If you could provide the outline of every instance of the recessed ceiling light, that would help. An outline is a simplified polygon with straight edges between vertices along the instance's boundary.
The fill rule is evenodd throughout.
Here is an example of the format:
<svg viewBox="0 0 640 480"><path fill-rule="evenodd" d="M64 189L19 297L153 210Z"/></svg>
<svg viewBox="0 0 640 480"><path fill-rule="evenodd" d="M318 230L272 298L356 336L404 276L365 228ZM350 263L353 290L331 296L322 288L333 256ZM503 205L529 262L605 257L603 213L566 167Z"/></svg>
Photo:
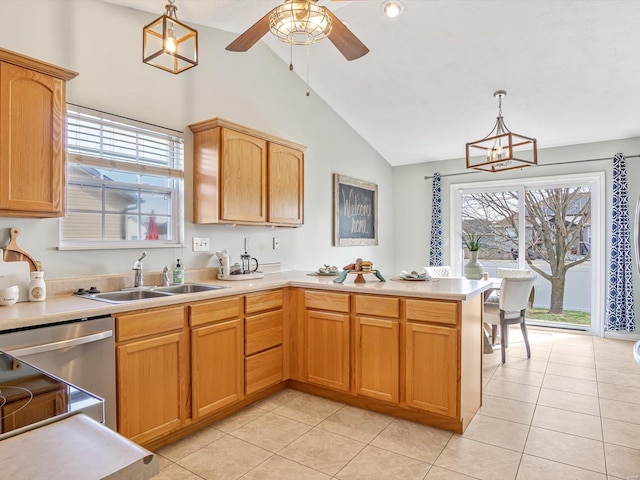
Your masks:
<svg viewBox="0 0 640 480"><path fill-rule="evenodd" d="M401 15L405 8L403 3L399 0L385 0L381 6L381 10L384 15L389 18L396 18Z"/></svg>

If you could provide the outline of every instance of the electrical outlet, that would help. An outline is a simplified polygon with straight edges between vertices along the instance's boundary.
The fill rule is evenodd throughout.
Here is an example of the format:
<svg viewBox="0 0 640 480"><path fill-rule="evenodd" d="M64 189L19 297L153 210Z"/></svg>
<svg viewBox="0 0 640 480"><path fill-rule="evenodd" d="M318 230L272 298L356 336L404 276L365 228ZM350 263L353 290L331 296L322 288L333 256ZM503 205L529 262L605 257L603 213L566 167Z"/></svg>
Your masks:
<svg viewBox="0 0 640 480"><path fill-rule="evenodd" d="M280 248L279 237L273 237L273 249L275 250L279 250Z"/></svg>
<svg viewBox="0 0 640 480"><path fill-rule="evenodd" d="M209 251L210 249L210 245L209 238L205 238L193 237L192 242L192 251L196 252L205 251Z"/></svg>
<svg viewBox="0 0 640 480"><path fill-rule="evenodd" d="M245 237L244 240L244 249L247 253L248 252L251 250L251 242L250 237Z"/></svg>

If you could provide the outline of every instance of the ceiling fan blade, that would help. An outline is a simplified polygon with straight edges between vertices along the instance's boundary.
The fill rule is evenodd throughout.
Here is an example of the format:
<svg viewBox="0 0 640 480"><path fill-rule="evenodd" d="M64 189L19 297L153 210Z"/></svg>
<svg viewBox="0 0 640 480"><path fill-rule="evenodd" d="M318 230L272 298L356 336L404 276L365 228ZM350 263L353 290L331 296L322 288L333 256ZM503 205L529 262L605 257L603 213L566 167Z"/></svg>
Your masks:
<svg viewBox="0 0 640 480"><path fill-rule="evenodd" d="M274 10L271 10L247 30L226 47L226 50L237 52L245 52L261 39L269 30L269 17Z"/></svg>
<svg viewBox="0 0 640 480"><path fill-rule="evenodd" d="M369 52L369 49L343 24L328 8L323 7L331 18L333 24L331 32L328 36L329 39L348 61L354 60L363 56Z"/></svg>

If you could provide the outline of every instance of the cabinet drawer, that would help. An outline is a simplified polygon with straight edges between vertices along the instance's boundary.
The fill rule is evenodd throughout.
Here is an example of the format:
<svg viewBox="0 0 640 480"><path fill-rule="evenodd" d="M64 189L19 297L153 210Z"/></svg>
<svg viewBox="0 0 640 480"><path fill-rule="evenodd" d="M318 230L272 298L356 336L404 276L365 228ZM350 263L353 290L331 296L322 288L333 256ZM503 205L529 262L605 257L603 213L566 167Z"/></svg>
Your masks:
<svg viewBox="0 0 640 480"><path fill-rule="evenodd" d="M315 309L336 311L348 313L349 311L349 294L333 293L317 291L305 291L305 308Z"/></svg>
<svg viewBox="0 0 640 480"><path fill-rule="evenodd" d="M184 328L184 306L177 306L179 307L165 308L160 310L150 311L140 313L123 315L116 317L116 321L117 341L123 341L148 336L180 329Z"/></svg>
<svg viewBox="0 0 640 480"><path fill-rule="evenodd" d="M252 316L245 319L245 333L246 337L245 352L247 356L282 344L283 340L283 317L282 310L279 310Z"/></svg>
<svg viewBox="0 0 640 480"><path fill-rule="evenodd" d="M248 357L245 361L245 394L248 395L272 385L276 384L282 381L283 377L283 348L280 346Z"/></svg>
<svg viewBox="0 0 640 480"><path fill-rule="evenodd" d="M241 297L232 297L189 306L190 314L190 326L193 327L217 321L239 317L241 313Z"/></svg>
<svg viewBox="0 0 640 480"><path fill-rule="evenodd" d="M408 299L406 302L406 318L409 320L414 320L441 323L453 325L457 325L458 311L458 304L453 302L444 302Z"/></svg>
<svg viewBox="0 0 640 480"><path fill-rule="evenodd" d="M248 314L260 312L283 307L283 295L282 290L268 292L248 295L245 298L245 313Z"/></svg>
<svg viewBox="0 0 640 480"><path fill-rule="evenodd" d="M356 297L356 313L361 314L397 318L399 317L399 298L389 298L376 296L358 295Z"/></svg>

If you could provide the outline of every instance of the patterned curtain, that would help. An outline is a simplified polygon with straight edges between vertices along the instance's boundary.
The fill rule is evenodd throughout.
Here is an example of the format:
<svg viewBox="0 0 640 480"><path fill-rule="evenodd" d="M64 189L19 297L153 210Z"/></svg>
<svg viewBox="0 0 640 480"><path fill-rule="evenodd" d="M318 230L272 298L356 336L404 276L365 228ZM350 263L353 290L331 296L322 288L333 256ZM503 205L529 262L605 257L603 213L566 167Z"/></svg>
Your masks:
<svg viewBox="0 0 640 480"><path fill-rule="evenodd" d="M629 332L635 330L635 321L633 297L633 278L631 254L631 242L626 167L624 155L619 153L613 158L613 188L611 244L608 295L605 329L619 331L624 330Z"/></svg>
<svg viewBox="0 0 640 480"><path fill-rule="evenodd" d="M441 174L437 171L433 176L432 199L432 208L431 229L429 266L443 266L442 251L442 219L441 196Z"/></svg>

